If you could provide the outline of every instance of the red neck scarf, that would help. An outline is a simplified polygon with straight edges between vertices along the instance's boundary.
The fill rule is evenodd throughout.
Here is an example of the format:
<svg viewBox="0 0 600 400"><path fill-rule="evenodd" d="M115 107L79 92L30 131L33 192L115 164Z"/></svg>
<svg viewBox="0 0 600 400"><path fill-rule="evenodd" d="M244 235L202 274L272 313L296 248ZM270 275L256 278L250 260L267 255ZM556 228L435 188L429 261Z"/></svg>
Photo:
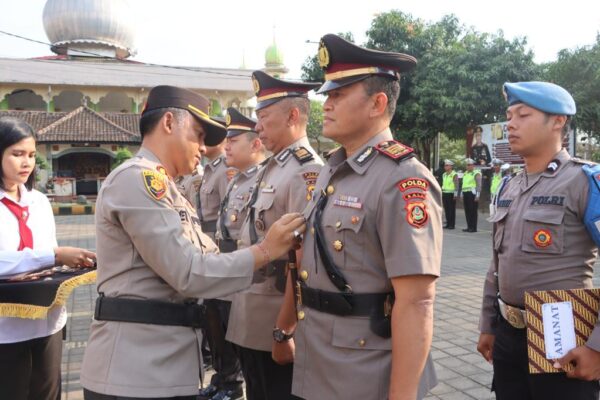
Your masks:
<svg viewBox="0 0 600 400"><path fill-rule="evenodd" d="M23 207L15 203L8 198L4 196L0 201L13 213L17 220L19 229L20 241L18 251L22 250L25 248L29 248L33 249L33 236L30 228L26 224L29 217L28 205Z"/></svg>

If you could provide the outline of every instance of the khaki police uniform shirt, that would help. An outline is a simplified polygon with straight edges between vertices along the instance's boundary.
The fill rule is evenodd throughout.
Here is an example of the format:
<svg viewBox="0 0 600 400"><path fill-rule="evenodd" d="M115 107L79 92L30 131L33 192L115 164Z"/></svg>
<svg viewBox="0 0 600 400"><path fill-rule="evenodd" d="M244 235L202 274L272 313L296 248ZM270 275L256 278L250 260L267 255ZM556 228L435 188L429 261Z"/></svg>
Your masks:
<svg viewBox="0 0 600 400"><path fill-rule="evenodd" d="M524 308L524 291L538 290L584 288L592 288L593 266L597 256L597 248L584 226L583 219L587 205L588 191L588 181L582 169L582 162L574 161L565 150L561 150L555 157L557 167L555 171L550 168L540 174L527 176L522 172L510 180L499 195L496 214L490 219L494 223L493 236L493 258L484 286L484 296L479 329L483 333L494 333L494 323L497 315L494 306L498 289L494 273L497 269L500 297L508 304ZM600 331L597 324L587 345L600 351Z"/></svg>
<svg viewBox="0 0 600 400"><path fill-rule="evenodd" d="M108 297L157 300L178 303L190 298L214 298L227 295L250 286L252 278L254 258L250 250L246 249L229 254L216 254L216 246L199 228L199 223L191 204L182 196L157 159L150 151L142 147L136 156L115 169L104 182L96 203L96 228L98 273L97 282L98 291ZM198 379L201 366L201 330L188 327L106 321L93 321L83 363L81 377L82 386L95 392L128 397L164 397L193 395L198 393Z"/></svg>
<svg viewBox="0 0 600 400"><path fill-rule="evenodd" d="M228 183L236 172L235 169L227 167L224 156L220 156L205 165L204 174L200 188L200 208L203 231L215 240L216 224L220 204L225 195Z"/></svg>
<svg viewBox="0 0 600 400"><path fill-rule="evenodd" d="M414 157L398 162L377 151L373 146L392 139L391 131L385 130L375 136L348 159L343 148L336 151L331 155L318 178L313 198L304 212L308 222L308 230L304 236L301 277L308 287L333 292L340 292L331 282L316 248L313 228L316 203L322 190L327 191L330 195L322 214L321 224L327 247L334 261L355 293L385 293L393 291L391 278L409 275L426 275L439 276L442 244L441 190L435 178L422 163ZM318 311L299 304L298 309L298 323L295 335L296 349L292 393L307 400L326 399L387 399L392 361L392 338L382 338L371 331L369 317L344 317ZM423 396L437 383L432 361L429 356L419 387L419 397Z"/></svg>
<svg viewBox="0 0 600 400"><path fill-rule="evenodd" d="M246 218L248 209L247 204L251 196L256 178L256 174L258 170L258 166L253 166L243 171L238 172L236 176L230 181L227 188L225 197L229 194L226 205L224 204L223 212L220 211L217 226L217 233L216 235L218 240L226 239L230 239L237 242L240 238L240 232L243 224ZM225 238L221 228L224 225L230 238Z"/></svg>
<svg viewBox="0 0 600 400"><path fill-rule="evenodd" d="M184 196L192 205L196 210L198 206L199 187L200 188L203 177L204 171L203 167L199 165L191 174L180 177L176 180L177 187Z"/></svg>
<svg viewBox="0 0 600 400"><path fill-rule="evenodd" d="M257 173L257 177L262 177L258 190L258 196L253 207L248 211L255 213L257 235L261 241L269 227L284 214L303 211L307 203L322 165L322 161L310 145L307 138L303 137L277 154L271 157ZM284 296L275 286L276 276L264 277L265 267L255 273L255 280L250 289L234 294L227 333L227 340L242 346L256 350L271 351L273 339L272 332ZM248 217L241 233L240 248L248 247L250 243L250 235ZM296 158L296 154L306 154L299 147L303 147L314 159L302 163Z"/></svg>

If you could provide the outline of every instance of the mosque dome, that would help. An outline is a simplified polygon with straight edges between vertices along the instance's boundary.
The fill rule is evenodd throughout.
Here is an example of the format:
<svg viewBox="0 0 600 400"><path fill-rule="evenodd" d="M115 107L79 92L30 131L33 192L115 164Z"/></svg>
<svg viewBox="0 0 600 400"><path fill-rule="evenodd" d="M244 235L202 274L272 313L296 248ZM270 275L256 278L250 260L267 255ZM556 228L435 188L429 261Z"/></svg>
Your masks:
<svg viewBox="0 0 600 400"><path fill-rule="evenodd" d="M65 54L85 56L94 56L90 53L102 56L125 58L135 54L134 46L135 32L135 16L127 0L47 0L43 12L43 22L46 33L52 45L52 51L58 54Z"/></svg>
<svg viewBox="0 0 600 400"><path fill-rule="evenodd" d="M265 54L265 66L269 67L272 66L281 66L284 62L283 57L283 53L279 49L274 41L273 44L266 49Z"/></svg>

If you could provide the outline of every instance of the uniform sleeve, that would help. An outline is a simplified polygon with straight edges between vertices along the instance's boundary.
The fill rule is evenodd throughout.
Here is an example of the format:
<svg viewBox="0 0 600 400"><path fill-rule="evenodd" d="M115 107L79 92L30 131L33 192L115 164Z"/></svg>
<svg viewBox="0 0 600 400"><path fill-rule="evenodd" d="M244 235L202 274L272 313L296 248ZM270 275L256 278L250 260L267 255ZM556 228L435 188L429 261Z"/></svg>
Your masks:
<svg viewBox="0 0 600 400"><path fill-rule="evenodd" d="M379 235L387 272L390 278L409 275L427 275L440 276L440 271L442 244L442 223L441 190L436 180L426 168L416 158L399 163L398 167L390 166L391 172L386 180L385 187L379 199L376 217L376 228Z"/></svg>
<svg viewBox="0 0 600 400"><path fill-rule="evenodd" d="M479 325L480 333L494 334L495 323L497 316L497 312L495 308L496 296L498 291L496 278L494 274L497 269L497 256L494 249L494 254L484 282L482 306L481 311Z"/></svg>
<svg viewBox="0 0 600 400"><path fill-rule="evenodd" d="M167 195L157 200L145 186L141 169L130 168L122 171L104 191L102 199L102 217L111 223L122 228L130 239L134 248L149 267L172 287L186 297L213 298L225 296L250 286L253 273L254 259L250 249L246 249L226 254L204 254L185 237L179 213L174 209L167 188Z"/></svg>
<svg viewBox="0 0 600 400"><path fill-rule="evenodd" d="M300 213L303 212L310 199L309 195L314 188L319 171L320 173L321 166L317 164L310 164L302 167L299 172L295 173L291 178L289 184L289 192L287 202L287 213L296 212Z"/></svg>

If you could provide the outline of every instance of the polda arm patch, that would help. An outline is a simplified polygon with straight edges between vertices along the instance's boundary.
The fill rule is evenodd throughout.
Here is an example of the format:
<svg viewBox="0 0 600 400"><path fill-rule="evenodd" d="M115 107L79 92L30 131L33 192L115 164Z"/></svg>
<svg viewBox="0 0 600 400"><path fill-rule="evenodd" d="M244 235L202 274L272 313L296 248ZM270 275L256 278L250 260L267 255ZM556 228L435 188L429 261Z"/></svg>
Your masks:
<svg viewBox="0 0 600 400"><path fill-rule="evenodd" d="M429 187L429 182L423 178L415 177L410 177L400 181L396 185L397 189L402 193L402 198L405 202L406 220L408 224L416 228L422 228L427 225L429 218L426 202L427 194Z"/></svg>
<svg viewBox="0 0 600 400"><path fill-rule="evenodd" d="M157 171L147 170L142 170L142 176L145 188L152 198L158 201L162 199L166 195L167 187L164 175Z"/></svg>

